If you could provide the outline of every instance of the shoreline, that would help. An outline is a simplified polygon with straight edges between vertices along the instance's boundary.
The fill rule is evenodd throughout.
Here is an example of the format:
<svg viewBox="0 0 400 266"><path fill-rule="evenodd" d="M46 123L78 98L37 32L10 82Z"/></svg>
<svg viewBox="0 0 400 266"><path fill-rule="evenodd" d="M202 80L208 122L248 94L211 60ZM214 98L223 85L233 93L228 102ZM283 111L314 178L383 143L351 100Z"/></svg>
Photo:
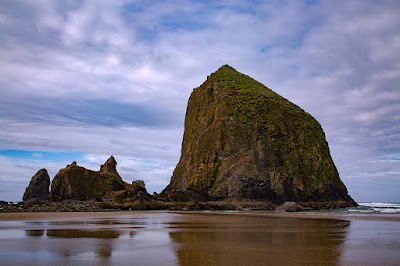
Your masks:
<svg viewBox="0 0 400 266"><path fill-rule="evenodd" d="M302 212L287 212L265 211L184 211L162 210L149 210L145 211L124 211L102 212L18 212L0 213L0 222L6 221L53 220L76 219L105 218L118 218L119 216L151 214L161 214L166 213L184 215L188 214L203 215L214 215L228 216L232 215L237 216L253 216L271 218L283 218L306 219L318 219L341 220L361 220L384 221L393 221L400 222L400 213L349 213L345 213L338 211L324 211Z"/></svg>

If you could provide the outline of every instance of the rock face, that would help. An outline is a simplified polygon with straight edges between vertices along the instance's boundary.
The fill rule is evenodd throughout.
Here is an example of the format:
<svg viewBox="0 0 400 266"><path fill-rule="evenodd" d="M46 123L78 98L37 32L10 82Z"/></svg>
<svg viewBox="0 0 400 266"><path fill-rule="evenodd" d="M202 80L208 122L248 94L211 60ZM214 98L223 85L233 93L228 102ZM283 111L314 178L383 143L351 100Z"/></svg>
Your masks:
<svg viewBox="0 0 400 266"><path fill-rule="evenodd" d="M139 186L145 188L146 186L145 187L145 182L142 180L136 180L132 182L132 186Z"/></svg>
<svg viewBox="0 0 400 266"><path fill-rule="evenodd" d="M65 168L60 170L54 178L51 187L51 191L50 195L53 200L57 201L65 199L85 200L92 199L103 196L110 191L117 191L124 190L127 184L122 179L119 175L116 169L117 163L112 155L101 167L99 172L89 170L77 165L75 162Z"/></svg>
<svg viewBox="0 0 400 266"><path fill-rule="evenodd" d="M112 156L110 156L107 160L100 168L100 172L105 173L109 173L109 174L118 176L120 178L118 173L116 169L117 163L114 157Z"/></svg>
<svg viewBox="0 0 400 266"><path fill-rule="evenodd" d="M341 180L331 157L327 141L320 125L311 115L255 80L226 65L212 74L202 85L193 91L188 102L185 120L185 127L180 160L175 169L170 183L160 195L169 200L218 200L228 198L243 198L269 201L280 204L287 201L306 202L337 202L341 207L355 204Z"/></svg>
<svg viewBox="0 0 400 266"><path fill-rule="evenodd" d="M32 177L30 182L24 193L23 198L24 202L31 199L44 200L49 194L50 178L46 169L41 169Z"/></svg>

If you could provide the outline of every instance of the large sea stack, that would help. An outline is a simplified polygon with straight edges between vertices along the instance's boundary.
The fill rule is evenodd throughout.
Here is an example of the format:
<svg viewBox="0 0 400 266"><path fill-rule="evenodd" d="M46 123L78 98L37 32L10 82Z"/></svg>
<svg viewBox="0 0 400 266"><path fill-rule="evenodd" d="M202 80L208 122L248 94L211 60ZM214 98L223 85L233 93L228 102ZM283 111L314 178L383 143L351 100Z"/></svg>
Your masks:
<svg viewBox="0 0 400 266"><path fill-rule="evenodd" d="M328 144L320 124L309 114L302 109L255 80L237 71L228 65L224 65L214 73L199 87L193 91L188 102L185 120L185 126L180 160L175 169L170 183L160 196L173 201L208 200L218 200L230 198L249 199L267 201L277 204L289 201L305 203L317 203L329 206L351 206L355 204L341 180L330 154Z"/></svg>
<svg viewBox="0 0 400 266"><path fill-rule="evenodd" d="M129 185L125 183L117 172L116 167L117 163L113 156L112 156L101 166L100 171L93 171L77 165L76 162L74 162L58 172L54 178L51 185L51 191L50 195L52 199L56 201L68 199L83 200L94 199L105 195L107 192L124 190Z"/></svg>

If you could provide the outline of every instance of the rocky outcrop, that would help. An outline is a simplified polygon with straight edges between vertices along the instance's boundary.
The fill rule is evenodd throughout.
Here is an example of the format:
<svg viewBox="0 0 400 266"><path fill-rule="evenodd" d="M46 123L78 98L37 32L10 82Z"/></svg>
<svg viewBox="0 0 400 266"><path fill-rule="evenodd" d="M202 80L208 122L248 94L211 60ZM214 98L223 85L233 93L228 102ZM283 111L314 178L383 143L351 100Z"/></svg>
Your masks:
<svg viewBox="0 0 400 266"><path fill-rule="evenodd" d="M53 200L58 201L66 199L83 200L93 199L104 196L108 192L125 190L128 185L121 178L116 169L117 164L114 157L112 156L101 166L100 171L93 171L77 165L75 162L65 168L60 170L55 176L51 185L51 191L50 195Z"/></svg>
<svg viewBox="0 0 400 266"><path fill-rule="evenodd" d="M121 179L116 169L117 163L114 157L112 156L111 155L103 165L101 165L100 170L101 173L106 173L117 176L118 177Z"/></svg>
<svg viewBox="0 0 400 266"><path fill-rule="evenodd" d="M268 201L278 204L288 201L329 203L333 201L340 206L350 206L355 204L341 180L331 157L327 141L320 125L311 115L255 80L226 65L210 75L203 84L192 92L188 103L185 120L185 127L180 160L175 169L170 183L159 196L171 201L209 200L219 200L229 198L242 198Z"/></svg>
<svg viewBox="0 0 400 266"><path fill-rule="evenodd" d="M42 200L46 199L49 194L50 178L46 169L41 169L32 177L30 182L25 191L23 198L24 201L35 199L38 200Z"/></svg>
<svg viewBox="0 0 400 266"><path fill-rule="evenodd" d="M296 212L303 211L304 209L303 207L295 202L286 202L280 206L276 208L276 211L281 212Z"/></svg>
<svg viewBox="0 0 400 266"><path fill-rule="evenodd" d="M145 187L145 182L142 180L136 180L132 182L132 186L139 186L145 188L146 186Z"/></svg>

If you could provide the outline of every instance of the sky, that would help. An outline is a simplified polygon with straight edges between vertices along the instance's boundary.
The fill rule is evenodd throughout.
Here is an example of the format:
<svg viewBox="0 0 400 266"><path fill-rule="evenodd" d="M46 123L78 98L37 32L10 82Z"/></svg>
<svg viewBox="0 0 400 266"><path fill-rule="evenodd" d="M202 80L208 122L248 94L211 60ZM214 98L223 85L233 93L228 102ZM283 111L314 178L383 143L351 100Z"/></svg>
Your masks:
<svg viewBox="0 0 400 266"><path fill-rule="evenodd" d="M33 1L1 0L0 8L0 200L19 201L32 176L41 168L46 168L51 178L62 168L76 160L79 165L95 170L111 155L115 156L119 173L126 182L143 179L149 193L161 191L168 183L180 156L185 112L188 99L193 89L201 85L211 73L226 64L254 78L310 113L321 123L341 178L355 201L400 202L400 15L400 1L350 1L265 1L259 0L183 1L75 1L37 0Z"/></svg>

